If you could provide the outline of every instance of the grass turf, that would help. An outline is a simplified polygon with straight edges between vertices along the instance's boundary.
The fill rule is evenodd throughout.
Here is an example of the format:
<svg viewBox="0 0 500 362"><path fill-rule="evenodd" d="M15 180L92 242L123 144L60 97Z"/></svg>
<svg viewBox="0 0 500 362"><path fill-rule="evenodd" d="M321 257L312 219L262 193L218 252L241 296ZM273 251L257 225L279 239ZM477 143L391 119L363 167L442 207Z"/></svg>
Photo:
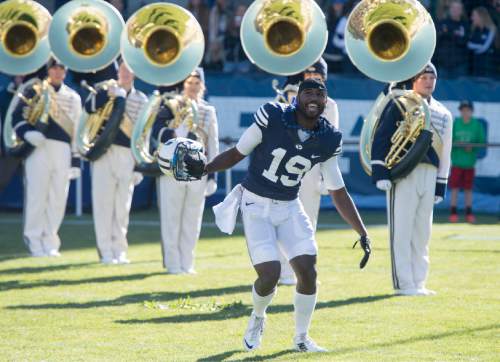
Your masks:
<svg viewBox="0 0 500 362"><path fill-rule="evenodd" d="M67 217L60 234L63 241L62 258L28 258L21 240L22 219L18 214L0 213L0 360L11 361L139 361L295 360L406 361L479 361L500 360L500 298L498 284L500 277L500 226L494 217L479 216L477 225L441 223L446 215L436 217L431 244L431 269L428 286L439 293L432 297L396 297L392 295L390 263L385 216L381 213L364 213L373 240L374 252L365 270L358 270L361 249L351 250L355 235L350 229L321 229L317 235L320 251L318 268L320 284L318 302L310 333L317 343L329 349L330 353L319 355L296 354L290 350L293 333L293 287L281 287L268 312L268 321L261 350L253 353L242 352L241 340L251 309L251 285L255 275L250 265L241 229L233 236L224 236L212 227L205 227L197 248L196 267L198 275L166 275L162 268L158 216L153 212L133 213L129 234L131 265L104 266L97 263L93 226L88 215L80 219ZM320 223L342 223L335 214L326 212L321 214ZM211 216L207 213L205 220L210 224Z"/></svg>

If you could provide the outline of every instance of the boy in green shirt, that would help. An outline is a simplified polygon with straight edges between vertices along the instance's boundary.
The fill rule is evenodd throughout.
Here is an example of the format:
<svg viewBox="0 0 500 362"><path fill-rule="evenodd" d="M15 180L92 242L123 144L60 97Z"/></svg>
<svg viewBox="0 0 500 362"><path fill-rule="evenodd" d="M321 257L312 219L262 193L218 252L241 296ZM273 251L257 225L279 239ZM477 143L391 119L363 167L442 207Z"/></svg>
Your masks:
<svg viewBox="0 0 500 362"><path fill-rule="evenodd" d="M457 198L459 189L464 189L465 201L466 221L470 223L475 222L475 218L472 212L472 192L476 159L479 148L474 146L458 147L453 146L451 156L452 164L450 180L451 196L451 213L449 217L450 222L458 222L457 205ZM462 101L459 106L461 117L457 117L454 122L453 129L453 144L458 142L467 143L485 143L485 132L483 126L477 118L472 117L473 111L473 105L471 101Z"/></svg>

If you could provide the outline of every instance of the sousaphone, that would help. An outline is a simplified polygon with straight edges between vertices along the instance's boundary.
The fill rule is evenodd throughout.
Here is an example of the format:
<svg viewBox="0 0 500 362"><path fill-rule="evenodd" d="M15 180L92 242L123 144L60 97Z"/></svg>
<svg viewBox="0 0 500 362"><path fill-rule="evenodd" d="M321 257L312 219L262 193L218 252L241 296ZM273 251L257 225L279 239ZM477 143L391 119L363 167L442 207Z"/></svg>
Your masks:
<svg viewBox="0 0 500 362"><path fill-rule="evenodd" d="M198 66L202 59L204 51L204 38L201 27L193 15L185 9L177 5L166 3L155 3L144 6L130 17L121 36L122 56L124 61L137 77L149 83L159 86L169 86L184 80ZM150 176L160 176L161 172L157 163L157 152L159 144L159 140L152 136L152 130L159 111L161 107L169 107L175 119L184 118L197 120L196 104L179 95L171 94L160 95L157 91L150 96L147 104L142 110L133 130L131 141L131 149L136 162L136 170Z"/></svg>
<svg viewBox="0 0 500 362"><path fill-rule="evenodd" d="M324 14L314 0L255 0L244 14L240 30L240 35L242 46L248 58L260 68L272 74L285 75L293 75L301 72L320 58L326 47L328 36L327 26Z"/></svg>
<svg viewBox="0 0 500 362"><path fill-rule="evenodd" d="M79 72L94 72L104 68L113 62L120 53L120 37L124 24L123 18L116 8L103 0L72 0L59 8L54 15L49 31L49 40L54 56L71 70ZM121 97L111 97L104 105L92 113L83 112L79 123L76 140L79 153L85 158L91 161L98 159L110 147L118 132L125 113L125 99ZM112 86L116 86L115 79L97 84L93 88L85 83L81 85L90 91L90 95L95 94L101 89L106 91Z"/></svg>
<svg viewBox="0 0 500 362"><path fill-rule="evenodd" d="M0 68L2 72L12 75L24 75L34 72L46 64L50 57L50 49L48 39L48 30L52 19L47 9L36 2L31 0L9 0L0 4ZM7 153L12 156L23 158L27 157L34 147L17 136L13 126L13 113L22 97L27 105L24 110L25 120L43 134L47 128L50 105L50 94L47 82L39 79L32 79L17 90L7 110L2 134ZM24 90L32 85L36 94L30 99L26 99L23 94Z"/></svg>
<svg viewBox="0 0 500 362"><path fill-rule="evenodd" d="M405 176L421 161L432 142L433 135L431 129L430 114L427 103L417 94L411 90L397 89L396 83L410 79L420 72L431 59L436 43L436 31L431 17L424 7L416 0L363 0L353 10L349 16L345 34L345 43L347 54L355 66L363 73L369 77L382 82L391 82L388 92L380 94L364 122L361 132L359 150L361 163L365 171L371 176L371 151L373 140L382 112L391 100L395 103L403 117L391 139L392 146L384 163L389 170L391 179L397 179Z"/></svg>

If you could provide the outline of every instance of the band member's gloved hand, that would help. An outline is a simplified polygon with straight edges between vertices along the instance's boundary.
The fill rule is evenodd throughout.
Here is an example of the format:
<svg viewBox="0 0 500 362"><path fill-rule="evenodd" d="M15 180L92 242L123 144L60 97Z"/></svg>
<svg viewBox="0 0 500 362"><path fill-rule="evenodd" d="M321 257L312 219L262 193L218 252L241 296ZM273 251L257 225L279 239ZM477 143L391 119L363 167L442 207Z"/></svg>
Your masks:
<svg viewBox="0 0 500 362"><path fill-rule="evenodd" d="M434 204L438 204L443 201L443 197L441 196L435 196L434 199Z"/></svg>
<svg viewBox="0 0 500 362"><path fill-rule="evenodd" d="M354 243L353 248L353 250L359 241L364 252L364 255L360 263L360 269L363 269L367 263L369 259L371 252L371 244L370 239L366 236L361 236L359 240L358 240Z"/></svg>
<svg viewBox="0 0 500 362"><path fill-rule="evenodd" d="M113 86L108 89L108 94L109 96L120 97L126 98L127 94L125 89L118 86Z"/></svg>
<svg viewBox="0 0 500 362"><path fill-rule="evenodd" d="M37 131L27 131L24 135L24 139L32 145L36 147L37 147L43 144L46 140L46 138L41 132Z"/></svg>
<svg viewBox="0 0 500 362"><path fill-rule="evenodd" d="M376 182L376 186L379 190L383 191L387 191L391 189L392 184L390 180L380 180Z"/></svg>
<svg viewBox="0 0 500 362"><path fill-rule="evenodd" d="M133 182L134 186L136 186L141 183L144 177L143 176L140 172L134 172L133 175Z"/></svg>
<svg viewBox="0 0 500 362"><path fill-rule="evenodd" d="M71 167L68 172L68 176L69 180L73 180L81 177L81 169L78 167Z"/></svg>
<svg viewBox="0 0 500 362"><path fill-rule="evenodd" d="M217 183L215 179L209 179L207 182L205 194L206 197L213 195L216 192L217 188Z"/></svg>
<svg viewBox="0 0 500 362"><path fill-rule="evenodd" d="M186 168L187 171L189 175L197 179L201 179L206 173L205 169L206 163L206 161L202 159L196 159L191 156L189 154L184 157L184 161Z"/></svg>

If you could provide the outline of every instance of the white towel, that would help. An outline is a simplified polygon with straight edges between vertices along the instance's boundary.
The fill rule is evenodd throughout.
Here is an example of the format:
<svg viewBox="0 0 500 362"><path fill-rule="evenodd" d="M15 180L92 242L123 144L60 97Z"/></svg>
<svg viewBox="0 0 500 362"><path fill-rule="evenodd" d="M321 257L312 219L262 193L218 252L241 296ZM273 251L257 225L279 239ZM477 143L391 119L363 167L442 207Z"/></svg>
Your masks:
<svg viewBox="0 0 500 362"><path fill-rule="evenodd" d="M221 231L228 234L232 234L234 230L238 213L239 208L241 203L242 195L244 188L239 184L233 188L233 189L226 197L222 202L212 207L215 215L215 220L216 224Z"/></svg>

